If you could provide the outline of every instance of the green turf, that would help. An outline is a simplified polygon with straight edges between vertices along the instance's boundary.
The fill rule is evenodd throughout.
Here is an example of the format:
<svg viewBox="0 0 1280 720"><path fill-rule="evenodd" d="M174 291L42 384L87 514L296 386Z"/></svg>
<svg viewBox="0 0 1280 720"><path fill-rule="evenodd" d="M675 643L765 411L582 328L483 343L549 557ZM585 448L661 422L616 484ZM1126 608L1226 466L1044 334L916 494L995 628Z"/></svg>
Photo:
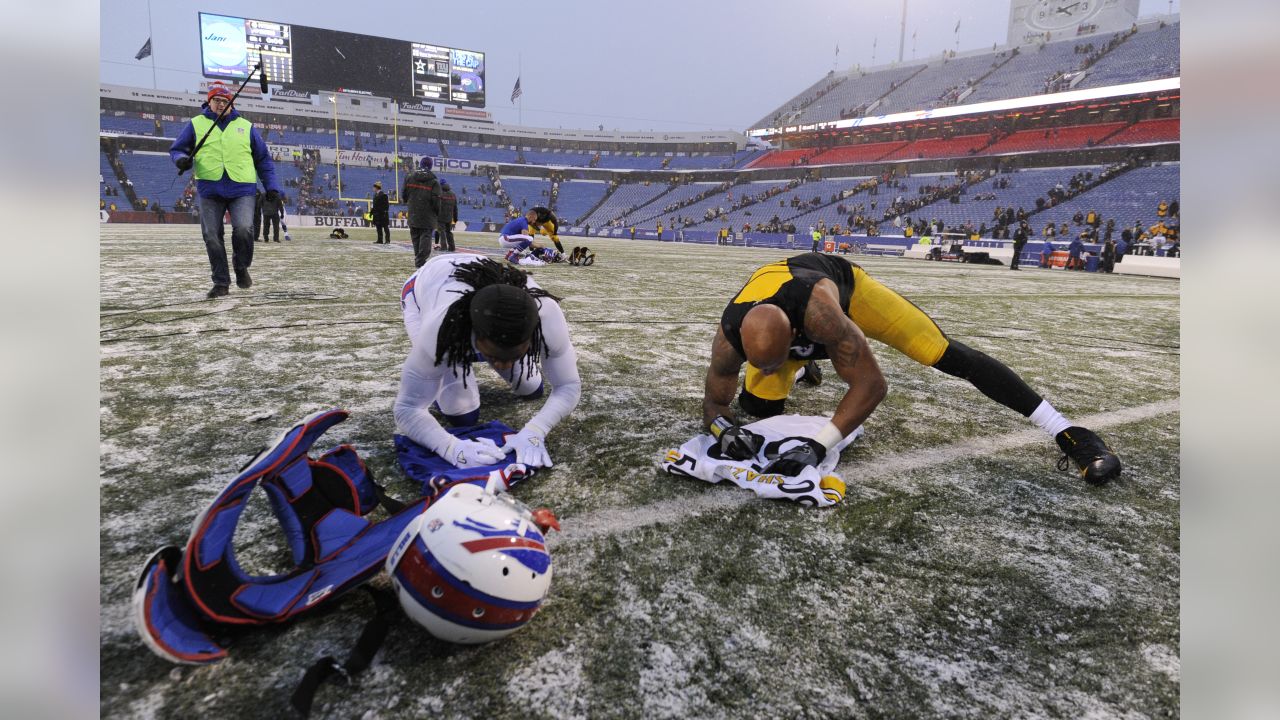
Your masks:
<svg viewBox="0 0 1280 720"><path fill-rule="evenodd" d="M515 491L524 501L554 508L565 531L550 538L555 573L547 603L531 624L502 642L467 648L441 644L402 616L359 689L327 685L317 696L315 717L602 718L1162 717L1179 713L1179 283L1170 280L857 257L870 273L929 312L950 335L1005 361L1069 417L1090 422L1124 458L1124 478L1101 489L1055 469L1057 447L1031 424L960 382L872 342L891 389L837 469L849 487L843 504L817 511L657 472L659 454L697 433L705 365L719 312L754 267L781 256L779 251L591 239L594 267L549 266L532 271L542 285L564 299L584 384L581 404L548 440L555 467ZM262 445L311 411L337 406L352 412L317 448L351 442L396 496L416 491L394 463L391 410L408 344L398 310L399 289L413 267L403 230L392 246L373 246L372 231L356 230L348 241L295 229L292 242L256 246L253 288L207 302L208 266L196 226L103 226L101 255L101 710L108 717L287 717L287 698L307 666L325 654L346 656L372 604L359 592L318 616L241 636L223 664L200 668L173 666L149 653L133 632L128 601L137 570L156 547L184 542L193 519ZM242 562L263 572L280 566L279 532L257 498L236 536ZM538 408L510 400L491 371L480 370L484 416L518 426ZM844 390L830 371L822 387L796 389L789 411L829 415ZM495 251L494 236L460 234L458 246Z"/></svg>

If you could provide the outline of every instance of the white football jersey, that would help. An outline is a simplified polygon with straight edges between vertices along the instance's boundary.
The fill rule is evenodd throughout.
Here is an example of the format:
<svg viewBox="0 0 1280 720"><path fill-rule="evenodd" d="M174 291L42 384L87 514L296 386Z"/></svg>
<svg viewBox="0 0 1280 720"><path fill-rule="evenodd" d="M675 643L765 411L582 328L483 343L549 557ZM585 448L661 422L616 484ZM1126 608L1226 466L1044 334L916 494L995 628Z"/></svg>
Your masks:
<svg viewBox="0 0 1280 720"><path fill-rule="evenodd" d="M833 472L839 462L840 451L864 433L860 425L832 449L817 467L805 467L798 476L786 476L774 473L764 474L763 469L779 455L794 446L812 437L829 422L829 418L816 416L780 415L751 423L744 427L764 437L764 443L755 458L741 462L720 456L717 440L708 433L700 433L676 449L667 450L660 464L663 470L672 474L700 479L714 484L727 480L764 498L789 500L811 506L824 507L836 504L843 499L846 484Z"/></svg>

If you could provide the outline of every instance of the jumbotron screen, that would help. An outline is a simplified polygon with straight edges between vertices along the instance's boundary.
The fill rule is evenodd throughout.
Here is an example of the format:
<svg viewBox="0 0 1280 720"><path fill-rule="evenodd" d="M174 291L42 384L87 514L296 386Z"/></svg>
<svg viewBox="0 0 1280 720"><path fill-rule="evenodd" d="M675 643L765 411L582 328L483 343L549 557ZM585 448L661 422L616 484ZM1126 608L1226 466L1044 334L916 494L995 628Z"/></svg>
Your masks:
<svg viewBox="0 0 1280 720"><path fill-rule="evenodd" d="M275 22L200 12L199 17L203 73L204 77L242 81L261 59L270 82L311 91L330 90L403 99L415 99L478 108L485 108L485 53L454 48Z"/></svg>

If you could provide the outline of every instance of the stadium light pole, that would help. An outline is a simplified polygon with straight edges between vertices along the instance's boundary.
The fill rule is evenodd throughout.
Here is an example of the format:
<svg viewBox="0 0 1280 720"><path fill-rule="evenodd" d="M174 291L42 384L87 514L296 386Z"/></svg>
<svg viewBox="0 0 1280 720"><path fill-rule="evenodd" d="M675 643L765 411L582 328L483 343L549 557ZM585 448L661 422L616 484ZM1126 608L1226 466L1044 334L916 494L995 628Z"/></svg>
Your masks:
<svg viewBox="0 0 1280 720"><path fill-rule="evenodd" d="M905 44L905 34L908 0L903 0L901 21L900 26L900 43L899 50L898 61L900 64L903 60Z"/></svg>
<svg viewBox="0 0 1280 720"><path fill-rule="evenodd" d="M333 111L335 138L335 156L336 176L338 187L338 197L341 201L342 191L340 151L339 134L339 130L337 108L337 92L327 98L333 106Z"/></svg>
<svg viewBox="0 0 1280 720"><path fill-rule="evenodd" d="M400 188L399 177L400 157L398 147L398 128L399 100L393 99L394 110L393 119L393 171L396 185L392 188L396 198L395 203L400 204L399 193Z"/></svg>

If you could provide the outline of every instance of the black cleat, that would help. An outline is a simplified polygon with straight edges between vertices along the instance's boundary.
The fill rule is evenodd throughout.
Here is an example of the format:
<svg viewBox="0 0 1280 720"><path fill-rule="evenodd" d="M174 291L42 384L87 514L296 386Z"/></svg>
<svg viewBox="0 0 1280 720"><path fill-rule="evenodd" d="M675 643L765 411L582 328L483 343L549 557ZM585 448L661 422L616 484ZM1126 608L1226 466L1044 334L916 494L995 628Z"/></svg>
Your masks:
<svg viewBox="0 0 1280 720"><path fill-rule="evenodd" d="M807 362L804 368L804 374L800 377L801 381L811 386L820 386L823 380L822 375L822 371L816 360L812 360Z"/></svg>
<svg viewBox="0 0 1280 720"><path fill-rule="evenodd" d="M1121 461L1097 435L1088 429L1072 426L1057 434L1055 440L1065 455L1057 463L1058 469L1064 471L1068 469L1068 458L1075 463L1082 478L1091 484L1102 485L1120 475L1122 468Z"/></svg>
<svg viewBox="0 0 1280 720"><path fill-rule="evenodd" d="M235 270L236 282L238 288L247 289L251 287L253 283L248 268L241 270Z"/></svg>
<svg viewBox="0 0 1280 720"><path fill-rule="evenodd" d="M208 292L206 296L209 299L227 296L229 292L228 286L224 285L214 285Z"/></svg>

